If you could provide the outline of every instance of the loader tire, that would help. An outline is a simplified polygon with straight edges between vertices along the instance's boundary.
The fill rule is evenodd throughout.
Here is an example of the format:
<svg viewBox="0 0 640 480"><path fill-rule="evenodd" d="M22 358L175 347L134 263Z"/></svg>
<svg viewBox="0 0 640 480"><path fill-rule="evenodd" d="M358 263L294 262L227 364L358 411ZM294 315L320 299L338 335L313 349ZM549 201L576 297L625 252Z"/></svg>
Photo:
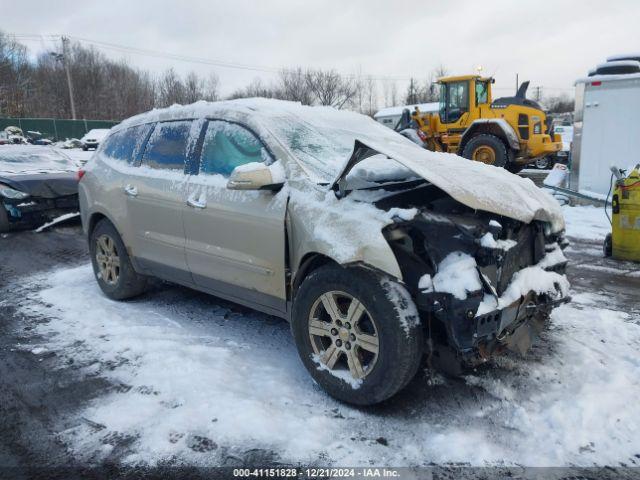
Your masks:
<svg viewBox="0 0 640 480"><path fill-rule="evenodd" d="M465 146L462 153L462 157L498 167L505 167L509 159L509 152L505 144L496 136L488 134L481 134L472 138Z"/></svg>

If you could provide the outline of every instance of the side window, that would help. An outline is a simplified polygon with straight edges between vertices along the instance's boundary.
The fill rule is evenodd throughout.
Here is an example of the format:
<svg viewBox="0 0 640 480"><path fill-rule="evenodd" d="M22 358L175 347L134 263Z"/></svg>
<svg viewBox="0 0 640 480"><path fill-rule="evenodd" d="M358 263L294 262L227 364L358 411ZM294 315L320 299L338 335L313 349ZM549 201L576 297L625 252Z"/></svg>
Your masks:
<svg viewBox="0 0 640 480"><path fill-rule="evenodd" d="M158 123L155 127L148 141L143 155L141 164L157 169L184 170L187 153L188 144L192 121L173 121L169 122Z"/></svg>
<svg viewBox="0 0 640 480"><path fill-rule="evenodd" d="M118 131L109 136L104 146L104 154L114 159L129 163L133 163L135 159L134 155L146 137L152 125L146 124Z"/></svg>
<svg viewBox="0 0 640 480"><path fill-rule="evenodd" d="M476 105L485 104L488 102L488 82L477 81L475 89L476 101Z"/></svg>
<svg viewBox="0 0 640 480"><path fill-rule="evenodd" d="M200 172L208 174L220 174L226 177L238 166L253 162L273 161L271 157L261 142L251 131L240 125L224 121L215 120L209 122L203 143L200 166Z"/></svg>

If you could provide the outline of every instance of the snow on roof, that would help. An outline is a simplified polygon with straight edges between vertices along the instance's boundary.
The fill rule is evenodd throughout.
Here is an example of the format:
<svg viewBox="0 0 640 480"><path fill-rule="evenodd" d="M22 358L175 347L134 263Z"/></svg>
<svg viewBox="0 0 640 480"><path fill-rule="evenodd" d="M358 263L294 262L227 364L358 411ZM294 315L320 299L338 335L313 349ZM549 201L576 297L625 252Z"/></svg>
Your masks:
<svg viewBox="0 0 640 480"><path fill-rule="evenodd" d="M589 84L593 82L605 82L609 81L630 80L640 79L640 71L639 73L621 74L609 74L611 75L603 74L595 75L577 79L575 82L576 85L580 83Z"/></svg>
<svg viewBox="0 0 640 480"><path fill-rule="evenodd" d="M621 60L627 60L636 59L640 58L640 52L635 52L637 53L621 54L615 55L607 57L607 62L609 62Z"/></svg>
<svg viewBox="0 0 640 480"><path fill-rule="evenodd" d="M404 109L408 109L412 111L417 107L422 112L434 112L438 111L439 107L439 102L432 102L430 103L425 103L396 106L384 108L378 111L374 116L376 119L381 117L390 116L394 116L401 115Z"/></svg>
<svg viewBox="0 0 640 480"><path fill-rule="evenodd" d="M616 67L621 67L625 66L638 67L640 68L640 62L635 60L615 60L609 61L596 65L596 70L601 68Z"/></svg>

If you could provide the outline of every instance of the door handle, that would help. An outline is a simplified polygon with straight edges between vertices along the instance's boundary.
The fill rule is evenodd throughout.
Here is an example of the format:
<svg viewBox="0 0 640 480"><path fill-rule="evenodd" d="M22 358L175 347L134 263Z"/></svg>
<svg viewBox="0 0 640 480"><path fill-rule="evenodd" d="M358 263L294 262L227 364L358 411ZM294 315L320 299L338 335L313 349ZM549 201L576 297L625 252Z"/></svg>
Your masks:
<svg viewBox="0 0 640 480"><path fill-rule="evenodd" d="M136 187L129 184L128 184L124 187L124 191L128 196L135 197L138 195L138 191Z"/></svg>
<svg viewBox="0 0 640 480"><path fill-rule="evenodd" d="M202 202L194 199L195 198L189 198L187 201L187 205L194 208L202 209L206 208L206 202Z"/></svg>

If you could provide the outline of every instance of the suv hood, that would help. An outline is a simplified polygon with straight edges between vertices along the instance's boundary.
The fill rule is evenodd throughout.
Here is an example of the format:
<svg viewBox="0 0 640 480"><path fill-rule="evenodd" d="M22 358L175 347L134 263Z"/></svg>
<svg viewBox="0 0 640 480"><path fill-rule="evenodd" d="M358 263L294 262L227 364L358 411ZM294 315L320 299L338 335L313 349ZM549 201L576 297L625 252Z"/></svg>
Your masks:
<svg viewBox="0 0 640 480"><path fill-rule="evenodd" d="M343 194L346 186L346 177L356 164L375 154L382 154L392 159L445 192L459 202L473 209L487 211L526 223L536 220L550 223L553 233L564 230L564 218L559 204L553 197L540 189L530 180L511 173L504 169L469 160L452 154L428 151L410 143L405 143L402 137L402 141L378 143L372 140L362 141L356 139L352 155L330 187L337 188Z"/></svg>

